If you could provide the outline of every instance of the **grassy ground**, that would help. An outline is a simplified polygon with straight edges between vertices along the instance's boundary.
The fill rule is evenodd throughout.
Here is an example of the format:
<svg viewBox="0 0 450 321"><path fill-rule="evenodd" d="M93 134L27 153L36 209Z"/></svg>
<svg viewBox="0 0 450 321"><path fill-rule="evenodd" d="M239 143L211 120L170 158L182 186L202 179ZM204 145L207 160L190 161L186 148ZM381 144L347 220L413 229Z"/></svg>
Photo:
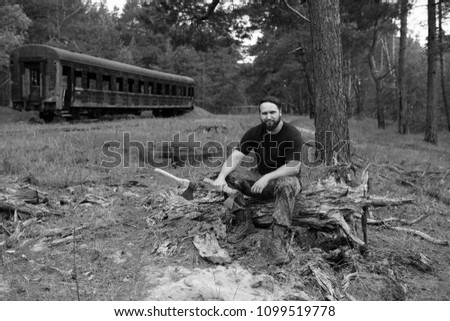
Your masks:
<svg viewBox="0 0 450 321"><path fill-rule="evenodd" d="M39 217L23 228L19 241L8 248L3 245L1 266L3 278L0 282L0 299L7 300L90 300L141 300L148 287L142 272L151 264L162 267L170 263L193 266L206 266L205 262L195 256L183 262L148 255L158 231L153 230L147 220L149 213L158 209L154 202L162 191L175 189L173 182L154 173L150 166L138 163L144 156L135 148L124 148L124 133L129 133L130 141L160 145L162 141L172 141L177 132L183 142L193 133L202 146L212 140L224 146L237 141L246 130L259 122L255 115L199 115L194 113L171 119L135 119L97 123L32 125L25 123L0 123L0 192L20 186L19 179L30 174L39 180L38 190L48 193L49 205L66 213L61 216ZM450 226L449 206L410 186L402 186L395 183L395 174L385 166L394 165L408 170L443 171L450 169L450 134L446 132L439 133L440 144L435 146L424 143L422 134L398 136L393 126L383 131L376 128L374 120L352 121L350 125L351 141L354 152L372 165L373 193L384 196L415 196L416 205L399 208L389 208L374 212L375 218L397 217L409 220L426 213L427 218L413 227L438 238L448 238ZM449 271L450 255L448 248L429 243L415 236L378 227L370 227L371 254L364 264L374 266L369 276L362 273L354 284L353 295L358 299L394 299L390 296L375 295L371 292L373 276L377 273L374 262L385 262L407 285L406 300L446 300L450 298ZM117 149L123 160L130 160L129 167L104 168L102 161L111 160L104 155L104 143L112 141L120 142L121 146ZM433 262L434 270L429 274L399 263L401 258L415 253L425 253ZM200 180L215 169L202 166L195 168L191 166L177 167L175 163L169 170L176 175L194 180ZM313 139L314 123L306 117L286 116L286 120L301 128L306 140ZM427 180L425 188L436 187L449 194L450 180L448 176ZM303 175L304 181L313 181L317 176L317 171L304 168ZM54 236L48 231L67 226L66 232ZM300 259L285 270L289 272L302 264ZM61 243L53 242L72 235L72 228L76 229L74 240L69 237ZM10 218L4 215L5 226L11 227ZM309 251L299 245L299 251L308 255ZM205 126L214 128L209 131L205 130ZM0 233L0 243L5 236Z"/></svg>

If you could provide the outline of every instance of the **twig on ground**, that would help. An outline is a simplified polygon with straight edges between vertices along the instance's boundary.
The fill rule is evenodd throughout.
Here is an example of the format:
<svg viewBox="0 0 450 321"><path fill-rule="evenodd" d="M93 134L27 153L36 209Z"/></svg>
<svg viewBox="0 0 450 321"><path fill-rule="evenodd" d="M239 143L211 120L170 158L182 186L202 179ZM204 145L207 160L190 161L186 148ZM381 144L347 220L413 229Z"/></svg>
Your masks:
<svg viewBox="0 0 450 321"><path fill-rule="evenodd" d="M420 187L412 183L411 182L404 179L399 179L398 182L402 185L406 185L414 188L419 190L422 196L424 193L423 188Z"/></svg>
<svg viewBox="0 0 450 321"><path fill-rule="evenodd" d="M12 234L11 233L4 225L5 224L0 224L0 226L6 234L7 238L8 237Z"/></svg>
<svg viewBox="0 0 450 321"><path fill-rule="evenodd" d="M74 277L76 285L77 299L79 302L80 300L79 286L77 273L76 256L76 240L75 236L76 230L74 226L73 231L73 261Z"/></svg>
<svg viewBox="0 0 450 321"><path fill-rule="evenodd" d="M413 220L409 221L402 219L390 217L392 218L390 218L379 220L373 219L369 219L367 220L367 224L374 225L384 225L393 222L398 222L405 225L412 225L420 221L426 217L428 217L426 215L422 215L417 218ZM354 213L354 217L359 218L357 219L362 219L362 215L358 213Z"/></svg>
<svg viewBox="0 0 450 321"><path fill-rule="evenodd" d="M387 228L399 231L401 231L413 234L418 236L432 243L440 245L447 246L449 245L449 241L445 240L436 239L420 231L406 228L393 226L386 225Z"/></svg>
<svg viewBox="0 0 450 321"><path fill-rule="evenodd" d="M342 289L345 293L346 292L350 284L350 281L355 278L356 278L357 274L357 272L354 272L347 275L343 278L342 285ZM348 294L347 295L348 297Z"/></svg>
<svg viewBox="0 0 450 321"><path fill-rule="evenodd" d="M441 184L444 184L444 182L446 178L450 172L450 170L448 170L443 176L441 180Z"/></svg>

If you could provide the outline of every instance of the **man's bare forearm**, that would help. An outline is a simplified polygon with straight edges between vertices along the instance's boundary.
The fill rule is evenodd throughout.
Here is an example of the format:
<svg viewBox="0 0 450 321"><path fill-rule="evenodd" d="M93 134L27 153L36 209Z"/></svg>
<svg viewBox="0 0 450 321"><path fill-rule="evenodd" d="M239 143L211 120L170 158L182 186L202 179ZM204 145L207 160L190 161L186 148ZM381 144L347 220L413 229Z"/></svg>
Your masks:
<svg viewBox="0 0 450 321"><path fill-rule="evenodd" d="M288 163L287 164L280 167L276 170L265 175L269 180L271 180L282 177L299 175L298 174L300 170L301 163L298 161L292 161Z"/></svg>
<svg viewBox="0 0 450 321"><path fill-rule="evenodd" d="M230 156L227 159L223 165L221 171L219 175L222 179L224 179L238 167L241 161L244 156L240 151L234 150Z"/></svg>

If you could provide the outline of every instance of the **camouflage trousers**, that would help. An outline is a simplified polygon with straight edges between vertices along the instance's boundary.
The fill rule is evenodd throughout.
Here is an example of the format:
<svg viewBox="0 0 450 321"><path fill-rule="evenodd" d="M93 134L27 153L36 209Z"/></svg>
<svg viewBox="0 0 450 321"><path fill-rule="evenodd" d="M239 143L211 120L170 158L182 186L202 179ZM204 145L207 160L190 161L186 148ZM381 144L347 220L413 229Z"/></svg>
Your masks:
<svg viewBox="0 0 450 321"><path fill-rule="evenodd" d="M273 219L275 224L281 225L287 227L291 226L296 197L301 191L301 185L299 177L295 176L283 177L270 181L261 194L255 194L251 192L251 188L258 179L263 176L255 170L248 170L240 168L229 175L226 179L228 185L233 188L238 190L245 195L262 200L274 199L274 206Z"/></svg>

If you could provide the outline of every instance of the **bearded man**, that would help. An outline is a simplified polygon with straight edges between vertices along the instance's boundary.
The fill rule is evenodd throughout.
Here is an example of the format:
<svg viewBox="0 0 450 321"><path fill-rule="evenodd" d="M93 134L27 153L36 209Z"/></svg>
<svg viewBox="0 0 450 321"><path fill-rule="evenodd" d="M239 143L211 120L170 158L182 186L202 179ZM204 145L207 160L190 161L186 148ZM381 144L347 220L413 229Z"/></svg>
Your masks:
<svg viewBox="0 0 450 321"><path fill-rule="evenodd" d="M238 146L227 159L223 165L220 173L214 182L216 186L229 186L238 190L248 196L265 199L275 198L275 204L273 213L272 236L272 252L275 264L279 265L289 263L289 258L284 241L286 233L291 225L296 196L300 193L301 189L300 177L301 153L304 142L299 131L293 126L282 121L281 101L277 97L267 96L262 99L259 104L259 114L261 123L247 131L242 138ZM238 223L235 233L228 237L228 242L233 243L241 242L247 236L256 232L250 213L244 209L235 212ZM257 165L256 170L243 172L239 166L245 155L249 155L251 150L255 153Z"/></svg>

